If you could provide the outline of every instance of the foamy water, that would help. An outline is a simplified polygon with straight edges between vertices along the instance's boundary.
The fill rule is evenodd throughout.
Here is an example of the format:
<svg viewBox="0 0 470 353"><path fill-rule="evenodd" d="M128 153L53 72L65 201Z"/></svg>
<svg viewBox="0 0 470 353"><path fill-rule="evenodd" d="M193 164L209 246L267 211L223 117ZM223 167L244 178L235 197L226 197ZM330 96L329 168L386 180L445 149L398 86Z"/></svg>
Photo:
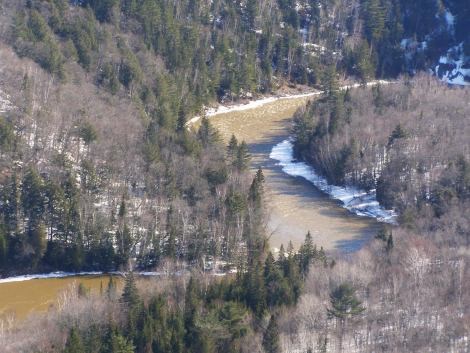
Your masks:
<svg viewBox="0 0 470 353"><path fill-rule="evenodd" d="M376 198L376 191L372 190L368 192L352 186L338 186L329 184L326 179L318 174L313 167L304 162L296 161L293 156L293 143L288 139L281 142L273 147L269 157L278 161L284 172L292 176L301 177L307 180L334 199L340 200L343 207L360 216L371 217L385 223L396 224L397 216L396 211L384 209L379 203Z"/></svg>

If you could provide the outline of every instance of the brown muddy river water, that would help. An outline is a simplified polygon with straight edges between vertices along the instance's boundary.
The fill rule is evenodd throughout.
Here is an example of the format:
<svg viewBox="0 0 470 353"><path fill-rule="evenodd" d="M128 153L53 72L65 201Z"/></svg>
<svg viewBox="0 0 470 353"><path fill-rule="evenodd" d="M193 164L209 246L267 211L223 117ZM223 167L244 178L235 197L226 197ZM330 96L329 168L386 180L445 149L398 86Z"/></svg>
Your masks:
<svg viewBox="0 0 470 353"><path fill-rule="evenodd" d="M306 232L310 231L316 244L328 250L338 250L347 251L357 249L377 233L380 225L375 219L356 216L340 206L338 201L332 200L309 182L300 177L293 177L283 172L277 161L270 159L269 154L274 146L289 137L291 126L291 118L296 110L307 103L309 98L281 99L253 109L230 112L212 116L210 120L216 128L220 131L226 143L233 133L239 141L245 140L249 146L252 156L252 170L262 167L265 174L268 205L270 213L269 228L271 233L270 246L279 248L282 243L286 246L290 240L297 248L304 239Z"/></svg>
<svg viewBox="0 0 470 353"><path fill-rule="evenodd" d="M76 289L81 282L92 293L100 293L101 287L106 291L109 279L109 276L102 275L90 276L77 276L62 278L34 279L18 282L0 283L0 318L14 315L17 319L21 320L25 318L32 312L46 311L57 304L57 299L60 293L66 290L69 286L76 285ZM122 277L115 277L118 288L122 286Z"/></svg>
<svg viewBox="0 0 470 353"><path fill-rule="evenodd" d="M306 232L310 231L316 244L330 251L340 250L345 251L358 248L376 234L380 224L373 219L356 216L340 206L338 202L328 197L303 178L290 176L284 173L276 161L269 158L272 147L289 137L291 124L290 119L298 108L306 103L309 98L297 98L295 99L281 99L249 110L230 112L212 116L210 119L214 126L218 128L226 143L233 133L240 141L244 140L248 143L252 156L252 169L263 168L266 180L266 190L270 216L269 220L270 242L272 247L279 248L282 243L286 246L290 240L297 248L304 239ZM101 285L106 288L108 281L108 276L80 276L75 277L48 279L38 279L21 282L0 283L0 316L15 312L18 319L24 319L30 312L45 311L55 304L59 293L76 281L77 287L80 282L93 291L99 292Z"/></svg>

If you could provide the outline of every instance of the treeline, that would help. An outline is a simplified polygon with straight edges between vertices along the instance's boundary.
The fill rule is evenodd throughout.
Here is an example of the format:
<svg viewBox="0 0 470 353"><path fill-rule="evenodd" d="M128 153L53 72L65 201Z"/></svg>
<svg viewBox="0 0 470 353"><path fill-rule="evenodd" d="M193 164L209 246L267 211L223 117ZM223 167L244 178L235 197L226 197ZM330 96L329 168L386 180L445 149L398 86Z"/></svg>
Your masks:
<svg viewBox="0 0 470 353"><path fill-rule="evenodd" d="M46 327L36 330L34 322L44 320L44 316L33 319L19 331L5 327L0 336L6 353L16 351L67 352L125 353L138 352L280 352L279 330L277 323L279 312L296 304L300 296L304 281L312 265L319 269L332 265L322 250L315 247L309 233L297 253L291 247L285 252L281 250L276 260L271 252L253 251L248 255L247 264L239 267L237 273L220 278L208 276L194 271L190 278L174 276L167 278L138 280L132 273L126 275L122 292L118 289L116 279L111 277L107 285L102 285L100 293L91 293L83 285L75 286L61 296L60 309L49 311L48 336L41 333ZM32 336L25 340L22 335L29 331Z"/></svg>

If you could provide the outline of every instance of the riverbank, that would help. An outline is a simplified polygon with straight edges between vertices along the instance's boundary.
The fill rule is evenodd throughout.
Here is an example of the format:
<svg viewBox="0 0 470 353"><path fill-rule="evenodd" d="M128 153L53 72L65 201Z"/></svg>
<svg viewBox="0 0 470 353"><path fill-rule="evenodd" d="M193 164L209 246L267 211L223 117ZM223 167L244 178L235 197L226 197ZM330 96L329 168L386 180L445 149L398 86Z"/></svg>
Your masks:
<svg viewBox="0 0 470 353"><path fill-rule="evenodd" d="M284 172L295 177L301 177L309 181L316 187L334 199L339 200L344 208L359 216L370 217L374 218L381 222L392 224L396 224L398 215L394 210L389 210L382 208L376 198L376 190L365 191L353 186L338 186L329 184L327 180L316 172L314 168L306 163L294 160L293 145L289 139L287 139L274 146L270 154L270 158L278 161Z"/></svg>
<svg viewBox="0 0 470 353"><path fill-rule="evenodd" d="M331 199L305 179L300 177L293 177L285 173L275 160L269 157L273 147L279 143L289 138L291 130L292 117L296 110L304 105L313 97L322 93L316 92L310 94L296 95L296 97L271 99L268 103L258 102L257 108L247 109L247 105L232 107L228 113L212 115L210 119L213 126L218 129L226 144L233 133L239 141L244 140L248 145L252 157L251 166L253 173L257 168L261 167L265 176L265 186L269 217L267 221L270 247L274 250L282 244L286 247L290 240L296 249L303 243L306 234L309 230L317 246L329 251L351 252L359 249L372 238L376 235L381 226L375 219L358 216L341 207L336 200Z"/></svg>

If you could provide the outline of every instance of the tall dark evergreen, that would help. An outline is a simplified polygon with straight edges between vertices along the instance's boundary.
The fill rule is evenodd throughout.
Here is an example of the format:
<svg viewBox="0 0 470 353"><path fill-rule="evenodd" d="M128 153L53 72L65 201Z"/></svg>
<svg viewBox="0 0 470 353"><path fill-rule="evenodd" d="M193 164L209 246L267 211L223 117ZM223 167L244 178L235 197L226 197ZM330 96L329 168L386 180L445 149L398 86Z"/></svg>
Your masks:
<svg viewBox="0 0 470 353"><path fill-rule="evenodd" d="M266 353L277 353L281 352L279 340L279 329L277 324L277 320L275 315L271 315L268 325L263 336L263 347Z"/></svg>

